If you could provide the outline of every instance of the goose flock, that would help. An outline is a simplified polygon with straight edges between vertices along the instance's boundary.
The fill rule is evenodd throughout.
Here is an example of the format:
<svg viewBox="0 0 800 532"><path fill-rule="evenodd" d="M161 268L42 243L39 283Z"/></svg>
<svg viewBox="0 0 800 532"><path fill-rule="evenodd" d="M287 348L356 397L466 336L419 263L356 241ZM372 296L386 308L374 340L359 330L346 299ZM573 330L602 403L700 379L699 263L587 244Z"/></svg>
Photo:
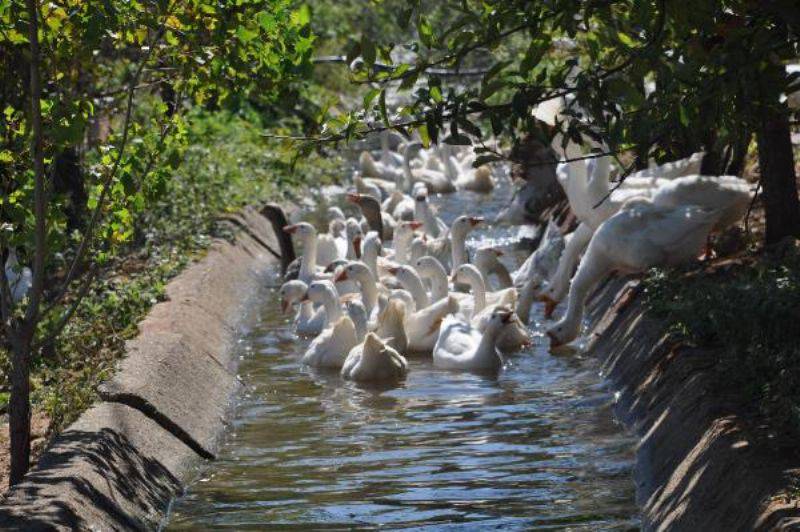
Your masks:
<svg viewBox="0 0 800 532"><path fill-rule="evenodd" d="M558 180L579 223L573 232L565 235L552 220L544 229L538 248L513 272L500 261L501 251L487 246L468 253L466 241L471 231L488 223L482 218L463 213L448 226L430 203L430 195L465 190L489 193L496 185L489 167L473 167L474 157L469 151L444 144L427 150L418 142L401 142L384 132L378 153L362 152L353 179L353 189L344 197L356 216L347 216L338 206L327 209L328 233L319 233L311 223L301 222L283 228L301 241L302 253L291 279L279 289L283 312L294 312L295 333L312 339L302 359L306 365L339 371L344 379L366 382L402 379L408 371L407 356L430 357L435 367L454 370L498 370L506 356L532 343L528 324L532 306L542 302L548 319L562 301L567 300L564 316L545 330L552 347L571 342L580 335L585 301L601 280L614 273L641 273L652 267L677 265L698 259L703 250L709 254L708 237L739 222L753 197L748 183L737 176L699 176L703 153L631 174L621 184L611 181L615 170L611 155L570 161L579 148L554 141L553 150L565 160L556 167Z"/></svg>

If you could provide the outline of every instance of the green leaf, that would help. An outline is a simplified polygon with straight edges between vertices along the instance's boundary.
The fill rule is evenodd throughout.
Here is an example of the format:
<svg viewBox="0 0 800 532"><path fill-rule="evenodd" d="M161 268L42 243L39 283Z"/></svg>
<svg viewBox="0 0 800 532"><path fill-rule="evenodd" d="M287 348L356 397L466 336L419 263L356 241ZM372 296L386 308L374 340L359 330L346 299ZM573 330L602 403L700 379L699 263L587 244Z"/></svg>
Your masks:
<svg viewBox="0 0 800 532"><path fill-rule="evenodd" d="M364 96L363 101L364 110L368 110L372 102L375 98L381 92L380 89L374 88L368 91Z"/></svg>
<svg viewBox="0 0 800 532"><path fill-rule="evenodd" d="M310 23L311 19L311 11L309 5L305 4L300 7L292 13L291 18L293 23L299 26L306 26Z"/></svg>
<svg viewBox="0 0 800 532"><path fill-rule="evenodd" d="M425 149L430 148L431 140L426 123L417 128L421 140L423 145Z"/></svg>
<svg viewBox="0 0 800 532"><path fill-rule="evenodd" d="M239 40L243 43L247 44L258 36L256 32L250 29L245 26L239 26L236 31L236 35Z"/></svg>
<svg viewBox="0 0 800 532"><path fill-rule="evenodd" d="M618 32L617 35L618 38L622 44L629 48L632 48L636 46L635 42L631 37L626 34L622 32Z"/></svg>
<svg viewBox="0 0 800 532"><path fill-rule="evenodd" d="M261 11L254 16L260 27L266 32L271 33L277 29L278 25L277 21L273 15L266 11Z"/></svg>
<svg viewBox="0 0 800 532"><path fill-rule="evenodd" d="M500 156L493 154L486 155L481 155L476 158L473 163L472 166L476 168L481 166L487 164L504 160L504 158Z"/></svg>

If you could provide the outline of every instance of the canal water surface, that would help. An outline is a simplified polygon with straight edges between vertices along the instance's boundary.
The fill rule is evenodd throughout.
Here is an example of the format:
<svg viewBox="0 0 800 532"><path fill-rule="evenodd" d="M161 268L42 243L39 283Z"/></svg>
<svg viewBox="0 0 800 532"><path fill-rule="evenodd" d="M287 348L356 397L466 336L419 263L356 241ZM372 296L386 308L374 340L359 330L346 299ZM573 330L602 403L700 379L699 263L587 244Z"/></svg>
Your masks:
<svg viewBox="0 0 800 532"><path fill-rule="evenodd" d="M381 528L409 530L560 530L637 529L638 521L632 478L633 440L613 418L613 394L603 385L596 360L581 354L551 355L544 337L541 308L532 313L531 327L537 337L530 348L507 358L505 367L495 376L436 370L429 359L411 359L407 380L393 387L363 387L340 379L339 375L306 368L299 363L307 342L293 336L290 319L281 314L276 290L269 291L258 309L258 320L241 338L239 375L247 386L217 460L198 469L198 477L173 507L165 530L262 530L266 529L341 530ZM461 213L484 214L491 219L511 196L506 186L490 197L461 193L434 199L447 223ZM516 266L524 257L510 251L518 236L517 228L488 228L474 232L468 243L472 247L490 244L509 250L503 259Z"/></svg>

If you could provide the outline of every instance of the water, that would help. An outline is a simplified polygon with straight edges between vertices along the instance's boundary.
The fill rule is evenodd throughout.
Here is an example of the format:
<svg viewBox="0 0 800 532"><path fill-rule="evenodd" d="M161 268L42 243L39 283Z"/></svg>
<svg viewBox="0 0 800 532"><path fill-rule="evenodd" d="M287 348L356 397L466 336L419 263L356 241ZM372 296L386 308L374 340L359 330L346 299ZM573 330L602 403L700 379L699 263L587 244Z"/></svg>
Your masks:
<svg viewBox="0 0 800 532"><path fill-rule="evenodd" d="M240 375L248 385L217 461L199 471L200 478L174 506L167 530L359 529L512 530L549 529L591 530L637 528L638 521L631 478L633 441L612 418L613 397L599 379L596 362L582 355L554 356L548 353L546 340L539 333L530 349L511 356L498 376L436 370L428 359L411 359L409 375L403 383L388 388L363 387L343 380L336 374L315 371L298 364L306 343L292 336L290 320L279 314L277 295L272 291L261 306L258 324L242 338ZM437 198L440 214L449 222L460 213L483 214L490 220L511 194L506 187L491 198L465 193ZM469 240L470 245L508 245L516 239L516 228L477 231ZM533 314L533 330L541 329L541 314ZM510 252L504 258L517 264L522 260Z"/></svg>

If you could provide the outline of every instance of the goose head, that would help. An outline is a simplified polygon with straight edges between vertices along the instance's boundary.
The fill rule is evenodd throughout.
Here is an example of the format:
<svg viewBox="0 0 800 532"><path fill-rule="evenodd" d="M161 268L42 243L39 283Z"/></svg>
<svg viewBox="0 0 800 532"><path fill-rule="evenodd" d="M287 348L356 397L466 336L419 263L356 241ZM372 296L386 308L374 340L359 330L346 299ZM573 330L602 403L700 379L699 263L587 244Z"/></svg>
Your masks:
<svg viewBox="0 0 800 532"><path fill-rule="evenodd" d="M509 307L498 307L493 311L488 323L486 331L499 331L503 327L513 321L514 313Z"/></svg>
<svg viewBox="0 0 800 532"><path fill-rule="evenodd" d="M408 290L404 289L394 289L389 296L389 301L396 300L403 302L405 305L405 311L413 311L415 308L415 303L412 294Z"/></svg>
<svg viewBox="0 0 800 532"><path fill-rule="evenodd" d="M374 285L375 281L367 265L359 261L352 261L342 268L340 268L334 279L335 282L340 282L348 280L353 280L362 283L371 281Z"/></svg>
<svg viewBox="0 0 800 532"><path fill-rule="evenodd" d="M317 232L313 225L307 222L298 222L300 223L284 226L283 231L289 234L298 236L304 240L309 239L317 236Z"/></svg>
<svg viewBox="0 0 800 532"><path fill-rule="evenodd" d="M569 320L563 319L552 326L546 333L550 340L550 348L556 348L570 342L579 336L580 328L580 320Z"/></svg>
<svg viewBox="0 0 800 532"><path fill-rule="evenodd" d="M286 313L294 303L299 302L306 298L308 287L303 281L297 280L293 280L285 283L279 288L279 293L281 300L281 309L283 313Z"/></svg>
<svg viewBox="0 0 800 532"><path fill-rule="evenodd" d="M485 290L485 282L481 273L475 265L471 264L461 264L456 270L451 281L458 283L468 284L474 292L478 289Z"/></svg>
<svg viewBox="0 0 800 532"><path fill-rule="evenodd" d="M362 245L362 255L367 256L367 255L376 257L383 256L382 240L376 231L369 231L363 240Z"/></svg>
<svg viewBox="0 0 800 532"><path fill-rule="evenodd" d="M421 277L447 276L447 274L445 269L441 262L436 258L432 256L424 256L417 259L414 263L414 265Z"/></svg>
<svg viewBox="0 0 800 532"><path fill-rule="evenodd" d="M331 298L335 300L338 294L334 285L331 281L325 280L319 280L311 283L308 287L304 300L309 300L315 303L324 304Z"/></svg>
<svg viewBox="0 0 800 532"><path fill-rule="evenodd" d="M339 237L343 235L346 231L346 226L345 219L334 218L329 221L328 227L328 231L331 235L335 237Z"/></svg>
<svg viewBox="0 0 800 532"><path fill-rule="evenodd" d="M330 220L340 220L345 221L346 218L342 209L337 206L332 206L327 208L327 218Z"/></svg>
<svg viewBox="0 0 800 532"><path fill-rule="evenodd" d="M422 203L427 202L429 194L427 187L424 183L418 182L413 185L412 193L415 202Z"/></svg>
<svg viewBox="0 0 800 532"><path fill-rule="evenodd" d="M359 222L354 218L348 218L346 221L346 234L349 242L352 246L353 249L354 259L360 258L361 252L361 242L363 235Z"/></svg>
<svg viewBox="0 0 800 532"><path fill-rule="evenodd" d="M345 303L346 313L350 318L355 326L357 339L363 338L367 331L368 325L368 317L366 309L362 302L357 300L350 300Z"/></svg>
<svg viewBox="0 0 800 532"><path fill-rule="evenodd" d="M423 225L423 223L415 220L416 221L403 221L397 224L394 235L395 245L399 241L406 243L410 242L413 238L416 230L420 229Z"/></svg>
<svg viewBox="0 0 800 532"><path fill-rule="evenodd" d="M503 251L490 247L482 247L475 252L474 259L476 266L485 273L490 271L497 266L499 257L504 255Z"/></svg>
<svg viewBox="0 0 800 532"><path fill-rule="evenodd" d="M382 233L383 229L381 211L381 205L379 200L367 194L351 193L347 193L346 200L357 205L368 222L372 230Z"/></svg>
<svg viewBox="0 0 800 532"><path fill-rule="evenodd" d="M461 215L453 222L451 230L452 234L465 237L467 233L484 221L484 218L480 217Z"/></svg>

